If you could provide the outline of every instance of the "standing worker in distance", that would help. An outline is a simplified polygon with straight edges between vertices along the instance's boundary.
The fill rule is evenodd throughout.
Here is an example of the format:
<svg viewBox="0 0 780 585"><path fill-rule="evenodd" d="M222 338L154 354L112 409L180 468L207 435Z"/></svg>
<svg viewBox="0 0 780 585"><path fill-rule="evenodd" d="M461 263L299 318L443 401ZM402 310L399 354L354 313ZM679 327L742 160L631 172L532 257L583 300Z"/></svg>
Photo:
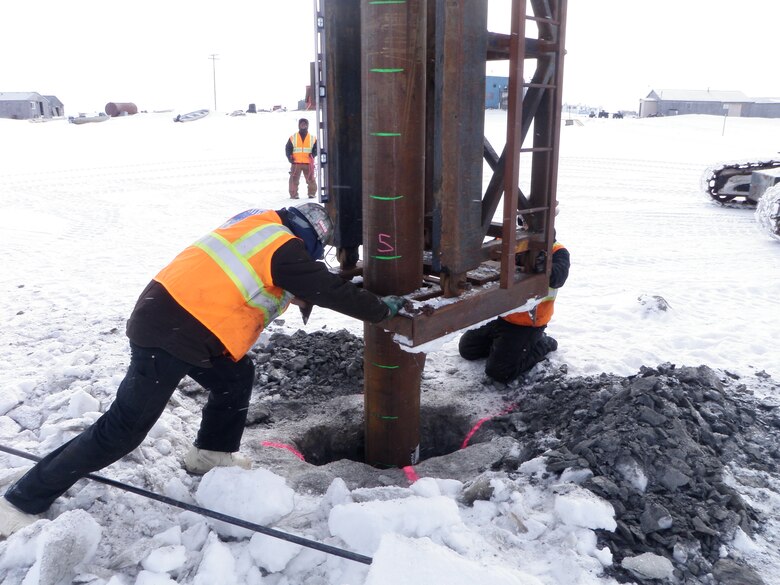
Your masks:
<svg viewBox="0 0 780 585"><path fill-rule="evenodd" d="M289 138L286 144L285 150L287 158L291 165L289 184L289 194L291 199L299 199L298 191L301 174L305 178L307 186L307 193L309 198L316 197L317 188L314 158L317 154L317 138L308 132L309 123L306 118L301 118L298 123L298 131Z"/></svg>
<svg viewBox="0 0 780 585"><path fill-rule="evenodd" d="M323 206L313 202L276 211L252 209L238 214L185 249L150 282L140 296L126 326L131 352L129 368L109 409L90 427L40 460L0 498L0 536L7 536L32 522L79 479L113 463L139 446L164 410L179 382L188 375L209 391L196 441L183 460L189 473L202 474L217 466L251 467L250 459L237 453L244 429L255 373L254 364L247 354L267 325L286 310L291 302L319 305L374 324L396 315L405 301L399 296L379 297L330 272L320 260L333 235L333 226Z"/></svg>
<svg viewBox="0 0 780 585"><path fill-rule="evenodd" d="M468 361L486 358L485 374L497 381L507 383L529 370L549 353L558 349L557 340L543 333L553 314L554 304L558 289L563 286L568 276L570 265L570 254L564 246L556 241L553 246L552 269L549 281L548 295L530 311L515 312L495 319L482 326L464 333L459 342L459 354ZM536 259L535 270L543 273L546 260L546 252L542 252Z"/></svg>

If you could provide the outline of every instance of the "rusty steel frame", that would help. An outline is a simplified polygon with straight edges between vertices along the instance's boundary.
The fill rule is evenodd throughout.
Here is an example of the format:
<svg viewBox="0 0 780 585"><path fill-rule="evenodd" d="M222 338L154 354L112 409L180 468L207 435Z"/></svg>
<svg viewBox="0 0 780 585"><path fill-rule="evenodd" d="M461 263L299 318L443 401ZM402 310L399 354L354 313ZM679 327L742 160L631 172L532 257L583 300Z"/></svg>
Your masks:
<svg viewBox="0 0 780 585"><path fill-rule="evenodd" d="M318 58L312 84L316 91L318 119L322 117L320 132L320 159L321 164L320 199L327 207L334 221L336 246L341 269L354 268L359 260L358 251L362 241L362 151L360 138L362 131L361 90L361 37L360 0L316 0L315 5L315 18Z"/></svg>
<svg viewBox="0 0 780 585"><path fill-rule="evenodd" d="M512 0L510 35L487 32L487 0L413 0L397 1L355 0L315 0L320 51L312 85L318 88L318 120L323 117L322 137L327 155L321 196L335 222L339 264L344 276L362 275L365 288L381 295L404 295L415 301L414 307L380 325L364 325L365 462L377 466L403 466L416 463L419 456L420 383L426 354L404 351L399 344L417 346L518 308L529 300L547 295L554 232L566 0ZM509 61L509 95L505 146L499 156L484 136L485 63L497 59ZM535 260L541 252L548 252L545 273L534 273ZM528 194L520 190L521 167L530 169ZM483 159L493 172L483 193ZM528 61L536 63L530 83L523 80ZM533 22L539 38L526 38L526 23ZM502 221L492 221L503 198ZM532 124L534 129L531 146L525 145ZM362 264L357 253L363 247Z"/></svg>
<svg viewBox="0 0 780 585"><path fill-rule="evenodd" d="M389 97L372 113L355 101L358 94L365 101L366 70L358 74L355 66L356 56L364 51L366 24L373 21L364 14L378 3L355 0L320 0L328 34L325 53L328 62L327 91L329 108L324 123L328 125L327 204L336 221L340 266L351 275L362 273L366 287L381 293L405 294L417 302L418 311L405 312L383 325L414 347L515 308L530 299L546 295L550 260L545 275L531 272L536 253L551 250L554 236L565 26L566 0L512 0L511 34L492 33L486 30L486 0L455 2L444 0L420 0L419 17L427 21L426 36L417 58L425 58L425 143L422 151L408 146L366 156L367 126L375 116L391 117L407 111L417 94L401 96L394 104ZM373 272L371 258L358 262L356 250L377 233L365 224L382 215L382 208L365 209L368 193L355 194L366 187L364 178L368 172L379 181L400 171L403 176L418 157L425 159L424 208L400 219L415 225L415 244L407 247L412 254L417 244L419 222L423 221L423 274L417 273L419 259L405 257L417 267L405 273L418 282L398 287L395 278ZM486 60L509 61L509 99L505 147L499 155L484 137L484 81ZM531 171L528 194L519 189L520 168ZM483 193L483 158L493 173ZM538 33L535 38L526 38L526 23L533 23ZM503 198L502 221L492 221ZM360 30L354 25L363 14ZM535 130L528 145L531 125Z"/></svg>

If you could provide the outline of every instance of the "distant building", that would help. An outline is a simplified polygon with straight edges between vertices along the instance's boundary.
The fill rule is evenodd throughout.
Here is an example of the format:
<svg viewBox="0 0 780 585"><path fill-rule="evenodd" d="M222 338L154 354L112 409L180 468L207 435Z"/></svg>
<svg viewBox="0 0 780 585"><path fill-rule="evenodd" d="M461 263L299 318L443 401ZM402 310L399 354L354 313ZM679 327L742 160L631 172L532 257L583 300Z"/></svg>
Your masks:
<svg viewBox="0 0 780 585"><path fill-rule="evenodd" d="M761 117L776 118L780 117L780 98L751 98L739 91L699 90L652 90L645 99L640 100L640 117L664 116L692 114L721 115L727 114L736 117Z"/></svg>
<svg viewBox="0 0 780 585"><path fill-rule="evenodd" d="M492 76L487 76L485 89L485 108L490 109L506 109L506 102L508 94L508 77Z"/></svg>
<svg viewBox="0 0 780 585"><path fill-rule="evenodd" d="M746 109L748 113L745 115L752 117L777 118L780 117L780 98L755 98L754 102L747 105Z"/></svg>
<svg viewBox="0 0 780 585"><path fill-rule="evenodd" d="M49 103L51 113L51 117L62 117L65 115L64 110L64 104L55 96L51 96L47 95L43 96Z"/></svg>
<svg viewBox="0 0 780 585"><path fill-rule="evenodd" d="M44 96L35 92L0 92L0 118L21 119L51 118L64 116L64 107L61 101L54 96Z"/></svg>

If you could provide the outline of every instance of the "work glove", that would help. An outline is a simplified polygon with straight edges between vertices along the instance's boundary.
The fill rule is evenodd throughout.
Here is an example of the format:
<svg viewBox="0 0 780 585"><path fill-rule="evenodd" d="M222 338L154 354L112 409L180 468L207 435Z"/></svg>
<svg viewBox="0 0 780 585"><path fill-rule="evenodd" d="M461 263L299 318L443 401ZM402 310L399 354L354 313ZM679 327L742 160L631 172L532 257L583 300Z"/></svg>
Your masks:
<svg viewBox="0 0 780 585"><path fill-rule="evenodd" d="M396 316L399 311L404 305L406 303L406 299L404 297L391 295L387 296L381 297L382 302L387 306L389 310L389 314L387 318Z"/></svg>

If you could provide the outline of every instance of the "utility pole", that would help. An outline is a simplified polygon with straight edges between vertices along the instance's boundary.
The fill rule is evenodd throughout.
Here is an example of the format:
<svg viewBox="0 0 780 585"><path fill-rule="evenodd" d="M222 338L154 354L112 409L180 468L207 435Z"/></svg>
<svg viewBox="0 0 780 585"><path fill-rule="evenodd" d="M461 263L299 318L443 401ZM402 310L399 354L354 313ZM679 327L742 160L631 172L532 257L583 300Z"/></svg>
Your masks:
<svg viewBox="0 0 780 585"><path fill-rule="evenodd" d="M216 70L215 65L218 55L216 54L211 54L209 58L212 60L213 78L213 83L214 105L214 111L216 112L217 108L217 104L216 81Z"/></svg>

